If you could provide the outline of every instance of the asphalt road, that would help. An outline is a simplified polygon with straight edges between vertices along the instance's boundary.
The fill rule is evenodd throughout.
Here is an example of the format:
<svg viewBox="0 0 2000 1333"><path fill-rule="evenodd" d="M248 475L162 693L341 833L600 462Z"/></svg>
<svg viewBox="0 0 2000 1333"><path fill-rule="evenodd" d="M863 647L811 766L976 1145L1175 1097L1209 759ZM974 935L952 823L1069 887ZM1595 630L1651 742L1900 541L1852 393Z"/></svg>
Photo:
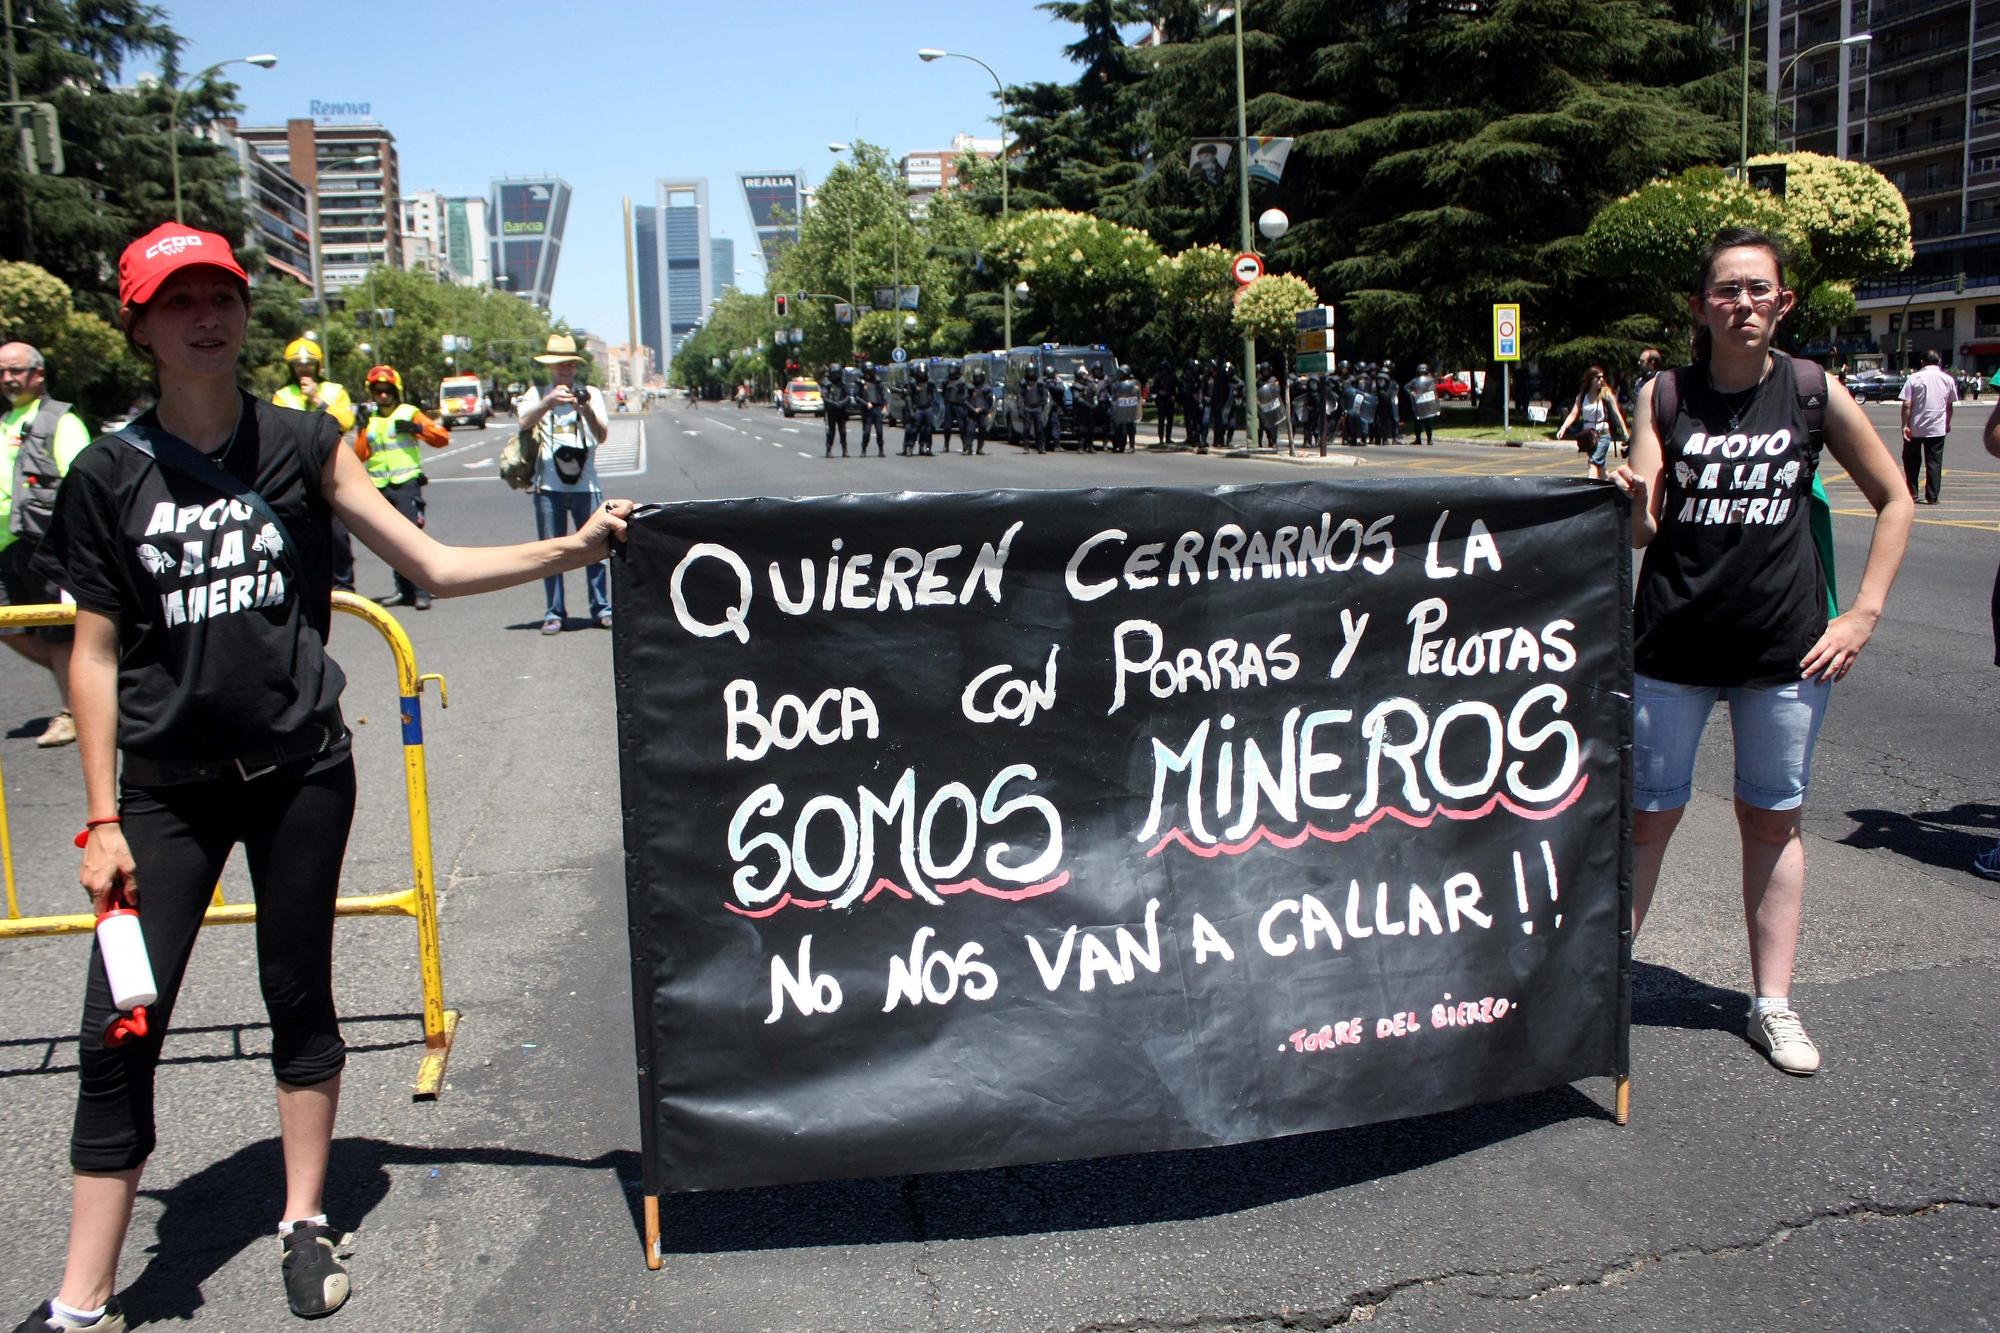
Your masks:
<svg viewBox="0 0 2000 1333"><path fill-rule="evenodd" d="M1989 592L2000 547L2000 469L1954 433L1944 502L1921 518L1889 616L1828 718L1809 811L1811 886L1796 996L1828 1060L1811 1081L1779 1075L1739 1038L1745 962L1722 720L1713 725L1695 797L1637 956L1632 1124L1614 1126L1604 1080L1419 1120L1203 1152L670 1198L664 1272L645 1271L638 1241L637 1135L609 635L583 621L581 575L570 575L571 633L543 638L539 590L517 589L405 616L424 669L447 675L452 707L425 711L449 1002L466 1014L440 1102L411 1104L418 1053L415 933L407 922L348 920L338 929L338 992L352 1049L329 1200L335 1223L356 1230L355 1297L335 1324L356 1329L1312 1329L1366 1320L1392 1328L1991 1328L2000 1318L2000 1151L1995 1150L1996 894L1964 869L1970 852L2000 832ZM143 1321L228 1330L288 1329L269 1232L282 1194L250 932L216 928L199 947L160 1084L160 1140L124 1259L125 1303ZM1288 479L1304 468L1357 466L1368 474L1581 470L1573 452L1469 446L1376 450L1326 463L1171 454L822 459L818 423L710 406L620 423L606 488L645 499L1001 486L1201 485ZM0 941L0 1311L24 1310L53 1290L61 1265L82 939ZM0 679L0 755L23 911L75 910L73 833L83 809L73 753L32 747L53 697L46 676L20 665ZM396 887L409 877L393 676L371 630L341 620L333 646L346 667L364 793L346 878L349 893ZM532 535L529 502L494 479L501 427L432 455L431 524L445 540L501 541ZM1870 530L1851 486L1834 481L1841 568L1858 572ZM387 592L387 570L363 556L363 591Z"/></svg>

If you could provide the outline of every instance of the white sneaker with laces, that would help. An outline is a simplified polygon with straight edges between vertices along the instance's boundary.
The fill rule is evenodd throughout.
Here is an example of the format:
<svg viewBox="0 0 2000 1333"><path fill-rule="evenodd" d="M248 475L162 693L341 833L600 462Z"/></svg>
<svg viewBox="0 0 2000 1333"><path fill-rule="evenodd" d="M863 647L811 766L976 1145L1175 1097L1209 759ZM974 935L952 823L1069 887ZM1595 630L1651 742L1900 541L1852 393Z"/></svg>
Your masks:
<svg viewBox="0 0 2000 1333"><path fill-rule="evenodd" d="M1747 1029L1747 1039L1763 1051L1774 1065L1785 1072L1802 1077L1812 1075L1820 1068L1821 1058L1819 1050L1807 1034L1799 1015L1792 1009L1779 1009L1751 1015Z"/></svg>

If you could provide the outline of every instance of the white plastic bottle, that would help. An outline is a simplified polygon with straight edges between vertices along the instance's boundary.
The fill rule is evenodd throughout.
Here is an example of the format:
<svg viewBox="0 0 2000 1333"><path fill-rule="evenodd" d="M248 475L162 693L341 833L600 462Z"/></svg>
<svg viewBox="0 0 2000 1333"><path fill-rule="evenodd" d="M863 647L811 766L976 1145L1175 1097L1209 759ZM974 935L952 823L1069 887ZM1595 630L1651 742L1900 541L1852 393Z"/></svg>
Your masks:
<svg viewBox="0 0 2000 1333"><path fill-rule="evenodd" d="M154 1003L157 998L157 989L143 937L138 912L129 908L113 908L98 917L95 931L110 983L114 1003L118 1009L128 1012Z"/></svg>

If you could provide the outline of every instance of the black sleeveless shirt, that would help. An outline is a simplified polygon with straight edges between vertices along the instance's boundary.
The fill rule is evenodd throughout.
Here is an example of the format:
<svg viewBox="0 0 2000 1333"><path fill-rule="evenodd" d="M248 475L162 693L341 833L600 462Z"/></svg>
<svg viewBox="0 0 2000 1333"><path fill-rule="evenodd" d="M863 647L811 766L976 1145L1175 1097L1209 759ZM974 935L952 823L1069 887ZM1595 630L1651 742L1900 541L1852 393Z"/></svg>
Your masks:
<svg viewBox="0 0 2000 1333"><path fill-rule="evenodd" d="M1699 686L1778 685L1801 680L1800 662L1825 629L1826 585L1809 522L1810 491L1819 460L1797 399L1796 377L1790 358L1776 353L1771 373L1748 397L1719 395L1710 384L1705 362L1679 370L1680 413L1664 433L1660 530L1645 551L1635 607L1636 669L1656 679Z"/></svg>

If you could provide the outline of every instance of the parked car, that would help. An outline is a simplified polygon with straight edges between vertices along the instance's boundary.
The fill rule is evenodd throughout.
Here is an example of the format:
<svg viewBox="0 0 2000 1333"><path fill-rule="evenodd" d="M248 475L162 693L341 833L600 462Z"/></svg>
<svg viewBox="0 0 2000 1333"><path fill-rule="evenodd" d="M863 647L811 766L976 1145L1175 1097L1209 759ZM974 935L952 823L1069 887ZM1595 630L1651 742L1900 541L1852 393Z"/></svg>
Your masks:
<svg viewBox="0 0 2000 1333"><path fill-rule="evenodd" d="M791 417L802 414L818 416L823 412L823 402L818 384L811 379L794 378L785 385L781 407L784 416Z"/></svg>
<svg viewBox="0 0 2000 1333"><path fill-rule="evenodd" d="M1437 391L1440 397L1450 400L1466 400L1472 397L1473 387L1469 377L1461 374L1453 374L1437 379Z"/></svg>

